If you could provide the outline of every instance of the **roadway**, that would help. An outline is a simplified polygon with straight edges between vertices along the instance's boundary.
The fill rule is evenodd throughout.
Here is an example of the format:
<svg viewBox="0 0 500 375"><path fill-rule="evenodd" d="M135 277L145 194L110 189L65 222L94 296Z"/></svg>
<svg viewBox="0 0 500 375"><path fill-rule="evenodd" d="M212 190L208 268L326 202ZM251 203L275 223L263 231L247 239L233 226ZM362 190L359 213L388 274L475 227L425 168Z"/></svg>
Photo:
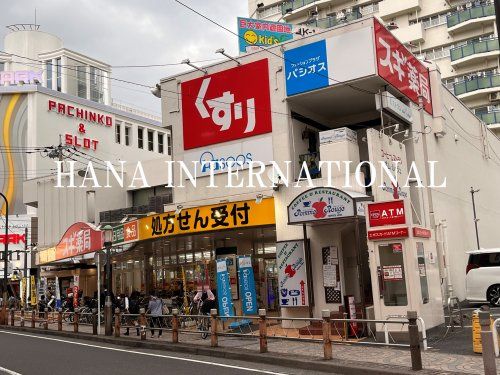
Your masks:
<svg viewBox="0 0 500 375"><path fill-rule="evenodd" d="M61 338L21 332L6 331L0 330L0 372L12 375L41 375L48 374L52 375L105 374L135 375L146 374L153 375L166 373L179 375L186 374L220 375L233 374L237 375L260 374L293 374L302 375L317 374L317 372L292 369L262 364L208 357L143 349L122 347L104 343L98 343L82 340Z"/></svg>

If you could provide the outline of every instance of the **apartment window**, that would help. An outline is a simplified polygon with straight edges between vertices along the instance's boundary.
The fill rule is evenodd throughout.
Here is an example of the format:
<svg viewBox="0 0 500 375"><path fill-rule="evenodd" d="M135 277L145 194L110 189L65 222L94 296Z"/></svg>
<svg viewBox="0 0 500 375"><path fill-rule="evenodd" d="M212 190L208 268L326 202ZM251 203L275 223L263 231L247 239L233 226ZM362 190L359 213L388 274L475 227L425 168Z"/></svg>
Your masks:
<svg viewBox="0 0 500 375"><path fill-rule="evenodd" d="M454 45L450 45L446 46L440 47L426 51L423 54L427 60L434 60L449 57L450 55L450 50L456 46Z"/></svg>
<svg viewBox="0 0 500 375"><path fill-rule="evenodd" d="M162 133L158 133L158 153L163 154L164 152L164 134Z"/></svg>
<svg viewBox="0 0 500 375"><path fill-rule="evenodd" d="M61 92L62 90L62 77L61 72L62 74L61 67L61 58L57 58L56 61L56 82L57 88L56 86L57 91Z"/></svg>
<svg viewBox="0 0 500 375"><path fill-rule="evenodd" d="M167 134L167 153L170 157L172 154L172 147L171 134Z"/></svg>
<svg viewBox="0 0 500 375"><path fill-rule="evenodd" d="M379 11L379 5L378 3L375 3L360 7L359 8L359 12L362 16L366 16L371 14L376 13Z"/></svg>
<svg viewBox="0 0 500 375"><path fill-rule="evenodd" d="M83 98L87 98L87 81L86 66L77 66L77 93L78 97Z"/></svg>
<svg viewBox="0 0 500 375"><path fill-rule="evenodd" d="M4 62L0 62L0 71L4 71Z"/></svg>
<svg viewBox="0 0 500 375"><path fill-rule="evenodd" d="M45 66L47 81L47 88L52 89L52 80L53 82L52 75L52 62L53 61L49 60L45 62Z"/></svg>
<svg viewBox="0 0 500 375"><path fill-rule="evenodd" d="M144 141L143 137L144 133L144 129L139 127L138 130L138 148L143 149L144 147Z"/></svg>
<svg viewBox="0 0 500 375"><path fill-rule="evenodd" d="M119 144L121 144L121 122L117 121L116 120L115 127L115 142Z"/></svg>
<svg viewBox="0 0 500 375"><path fill-rule="evenodd" d="M149 151L153 151L154 149L154 132L150 130L147 131L148 139L148 149Z"/></svg>
<svg viewBox="0 0 500 375"><path fill-rule="evenodd" d="M103 86L103 71L97 68L90 66L90 100L100 103L104 103Z"/></svg>
<svg viewBox="0 0 500 375"><path fill-rule="evenodd" d="M131 142L131 127L126 125L124 129L125 143L126 146L130 146Z"/></svg>

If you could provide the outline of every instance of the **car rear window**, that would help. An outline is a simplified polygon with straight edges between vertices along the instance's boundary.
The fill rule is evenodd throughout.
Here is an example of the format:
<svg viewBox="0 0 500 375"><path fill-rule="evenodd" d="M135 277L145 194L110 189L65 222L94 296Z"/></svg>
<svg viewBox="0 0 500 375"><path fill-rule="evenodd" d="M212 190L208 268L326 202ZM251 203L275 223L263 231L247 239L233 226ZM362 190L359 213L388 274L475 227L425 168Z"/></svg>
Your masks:
<svg viewBox="0 0 500 375"><path fill-rule="evenodd" d="M474 264L480 267L500 267L500 253L484 253L482 254L474 254L470 255L469 260L469 264Z"/></svg>

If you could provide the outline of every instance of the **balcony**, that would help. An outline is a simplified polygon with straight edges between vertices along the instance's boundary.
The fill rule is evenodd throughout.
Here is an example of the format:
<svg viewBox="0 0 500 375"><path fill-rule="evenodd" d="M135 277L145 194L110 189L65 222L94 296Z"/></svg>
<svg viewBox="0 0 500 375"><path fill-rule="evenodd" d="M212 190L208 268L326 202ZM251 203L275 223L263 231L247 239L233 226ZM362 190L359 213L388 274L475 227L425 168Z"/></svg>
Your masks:
<svg viewBox="0 0 500 375"><path fill-rule="evenodd" d="M315 3L318 2L315 0L291 0L283 2L282 7L282 15L290 14L295 11L299 9Z"/></svg>
<svg viewBox="0 0 500 375"><path fill-rule="evenodd" d="M346 12L343 16L337 15L337 17L329 17L321 19L309 21L304 24L326 29L334 27L345 24L358 19L362 18L364 16L358 11L354 11L352 12Z"/></svg>
<svg viewBox="0 0 500 375"><path fill-rule="evenodd" d="M483 40L470 42L463 46L457 47L450 50L451 65L455 68L463 67L475 64L488 58L489 57L495 57L500 54L499 47L499 42L498 38L494 38Z"/></svg>
<svg viewBox="0 0 500 375"><path fill-rule="evenodd" d="M488 94L500 91L500 74L492 74L494 75L482 76L474 77L470 79L455 83L453 87L454 94L461 99L469 99L474 98L481 95Z"/></svg>
<svg viewBox="0 0 500 375"><path fill-rule="evenodd" d="M393 35L403 44L412 43L420 43L425 41L425 32L424 28L423 23L419 22L412 25L392 30Z"/></svg>
<svg viewBox="0 0 500 375"><path fill-rule="evenodd" d="M379 16L384 20L396 17L400 15L405 14L414 13L421 10L421 0L384 0L379 3Z"/></svg>
<svg viewBox="0 0 500 375"><path fill-rule="evenodd" d="M494 25L495 19L495 13L494 4L489 4L485 5L471 7L467 9L459 11L448 16L447 19L448 32L451 34L458 32L466 31L489 24Z"/></svg>
<svg viewBox="0 0 500 375"><path fill-rule="evenodd" d="M476 116L482 120L489 127L493 129L498 128L500 127L500 111L489 111L488 113L476 114Z"/></svg>

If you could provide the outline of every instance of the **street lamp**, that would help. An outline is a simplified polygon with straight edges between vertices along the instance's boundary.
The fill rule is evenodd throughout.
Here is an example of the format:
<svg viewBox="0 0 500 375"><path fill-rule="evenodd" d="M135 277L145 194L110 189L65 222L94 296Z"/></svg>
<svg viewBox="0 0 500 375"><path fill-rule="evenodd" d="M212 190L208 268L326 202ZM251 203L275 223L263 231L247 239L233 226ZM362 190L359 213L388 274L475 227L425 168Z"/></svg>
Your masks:
<svg viewBox="0 0 500 375"><path fill-rule="evenodd" d="M0 196L4 199L6 208L5 213L5 233L4 256L4 269L3 282L4 286L3 295L2 320L2 324L7 325L7 306L8 294L7 290L8 280L7 276L8 262L8 246L9 242L8 237L8 223L9 209L8 200L4 194L0 192Z"/></svg>
<svg viewBox="0 0 500 375"><path fill-rule="evenodd" d="M106 288L105 311L105 336L112 336L112 312L111 289L111 249L113 238L113 228L109 225L107 225L102 228L104 232L104 246L106 250Z"/></svg>

